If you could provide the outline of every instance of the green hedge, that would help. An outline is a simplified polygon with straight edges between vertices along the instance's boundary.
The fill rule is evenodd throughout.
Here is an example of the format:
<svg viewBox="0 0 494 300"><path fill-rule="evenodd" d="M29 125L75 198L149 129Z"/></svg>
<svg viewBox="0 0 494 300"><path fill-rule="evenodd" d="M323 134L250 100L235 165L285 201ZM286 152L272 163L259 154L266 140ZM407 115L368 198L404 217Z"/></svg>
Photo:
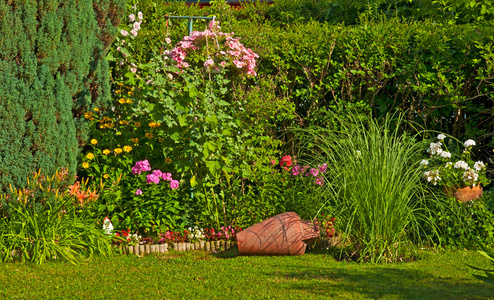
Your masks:
<svg viewBox="0 0 494 300"><path fill-rule="evenodd" d="M201 9L181 3L169 3L148 0L140 4L149 16L142 27L142 61L147 60L149 45L159 45L168 31L174 42L187 33L185 20L173 20L166 26L165 15L216 16L222 23L223 31L234 31L236 35L242 37L242 42L260 55L258 72L260 76L274 79L277 97L287 99L294 104L297 123L303 126L328 126L331 122L325 111L351 108L370 112L377 117L396 110L407 111L407 117L428 129L442 131L461 139L474 138L479 141L481 146L493 145L494 124L492 94L492 81L494 77L492 44L493 27L487 24L479 26L473 24L455 25L441 23L421 17L424 21L406 20L374 14L360 17L357 26L332 25L319 15L311 12L326 2L294 1L275 1L273 5L245 3L241 9L233 9L219 2ZM194 30L203 30L206 22L195 21ZM285 123L277 126L282 129L289 125Z"/></svg>

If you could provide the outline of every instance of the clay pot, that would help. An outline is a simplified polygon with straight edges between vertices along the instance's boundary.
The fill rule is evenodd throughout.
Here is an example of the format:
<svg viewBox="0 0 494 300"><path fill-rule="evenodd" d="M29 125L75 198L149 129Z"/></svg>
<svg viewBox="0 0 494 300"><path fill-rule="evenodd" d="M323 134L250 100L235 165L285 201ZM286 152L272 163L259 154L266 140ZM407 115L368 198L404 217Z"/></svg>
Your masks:
<svg viewBox="0 0 494 300"><path fill-rule="evenodd" d="M471 186L462 188L450 187L443 187L443 192L449 197L454 197L459 201L463 202L464 203L481 197L483 193L483 189L481 186L477 185L478 186Z"/></svg>
<svg viewBox="0 0 494 300"><path fill-rule="evenodd" d="M304 255L306 248L306 244L317 239L320 235L317 223L313 227L310 221L303 221L294 211L280 214L256 224L244 230L237 233L237 241L240 255Z"/></svg>

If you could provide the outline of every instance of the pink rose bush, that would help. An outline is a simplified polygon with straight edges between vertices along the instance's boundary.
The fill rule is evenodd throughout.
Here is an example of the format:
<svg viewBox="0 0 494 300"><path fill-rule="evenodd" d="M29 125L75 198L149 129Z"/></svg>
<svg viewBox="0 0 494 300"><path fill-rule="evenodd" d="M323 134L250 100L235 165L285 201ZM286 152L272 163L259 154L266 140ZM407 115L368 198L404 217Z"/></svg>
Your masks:
<svg viewBox="0 0 494 300"><path fill-rule="evenodd" d="M190 36L186 36L170 51L166 50L164 54L176 62L177 66L181 69L185 69L194 66L202 67L210 71L214 71L218 72L229 66L233 66L231 70L243 74L256 76L256 59L260 57L249 48L247 48L241 43L239 38L234 38L234 33L221 33L219 23L213 20L205 31L193 31Z"/></svg>

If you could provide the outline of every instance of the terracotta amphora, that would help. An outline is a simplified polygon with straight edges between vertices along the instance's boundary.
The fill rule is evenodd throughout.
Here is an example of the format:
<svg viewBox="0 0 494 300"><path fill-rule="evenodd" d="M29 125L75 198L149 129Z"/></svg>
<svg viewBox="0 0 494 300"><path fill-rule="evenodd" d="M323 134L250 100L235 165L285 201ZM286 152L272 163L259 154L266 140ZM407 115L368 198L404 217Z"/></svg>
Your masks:
<svg viewBox="0 0 494 300"><path fill-rule="evenodd" d="M237 240L240 255L304 255L306 248L306 243L314 241L320 236L319 228L316 222L304 221L294 212L287 212L272 217L254 225L237 233Z"/></svg>

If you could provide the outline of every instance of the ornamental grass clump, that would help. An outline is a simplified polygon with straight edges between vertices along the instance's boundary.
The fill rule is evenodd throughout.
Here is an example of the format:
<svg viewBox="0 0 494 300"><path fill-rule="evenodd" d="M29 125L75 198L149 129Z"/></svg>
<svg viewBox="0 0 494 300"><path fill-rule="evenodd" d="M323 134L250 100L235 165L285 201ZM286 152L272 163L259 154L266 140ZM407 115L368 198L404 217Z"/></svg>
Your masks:
<svg viewBox="0 0 494 300"><path fill-rule="evenodd" d="M327 163L327 169L324 175L326 184L324 191L330 213L338 219L343 236L346 238L347 254L358 261L381 262L400 261L408 252L407 245L412 237L418 237L420 219L424 216L421 203L425 200L425 188L419 169L419 162L423 147L412 137L400 130L404 124L402 116L388 115L381 123L373 119L360 119L353 115L345 119L337 118L341 130L321 129L304 131L305 136L309 138L304 149L311 162Z"/></svg>

